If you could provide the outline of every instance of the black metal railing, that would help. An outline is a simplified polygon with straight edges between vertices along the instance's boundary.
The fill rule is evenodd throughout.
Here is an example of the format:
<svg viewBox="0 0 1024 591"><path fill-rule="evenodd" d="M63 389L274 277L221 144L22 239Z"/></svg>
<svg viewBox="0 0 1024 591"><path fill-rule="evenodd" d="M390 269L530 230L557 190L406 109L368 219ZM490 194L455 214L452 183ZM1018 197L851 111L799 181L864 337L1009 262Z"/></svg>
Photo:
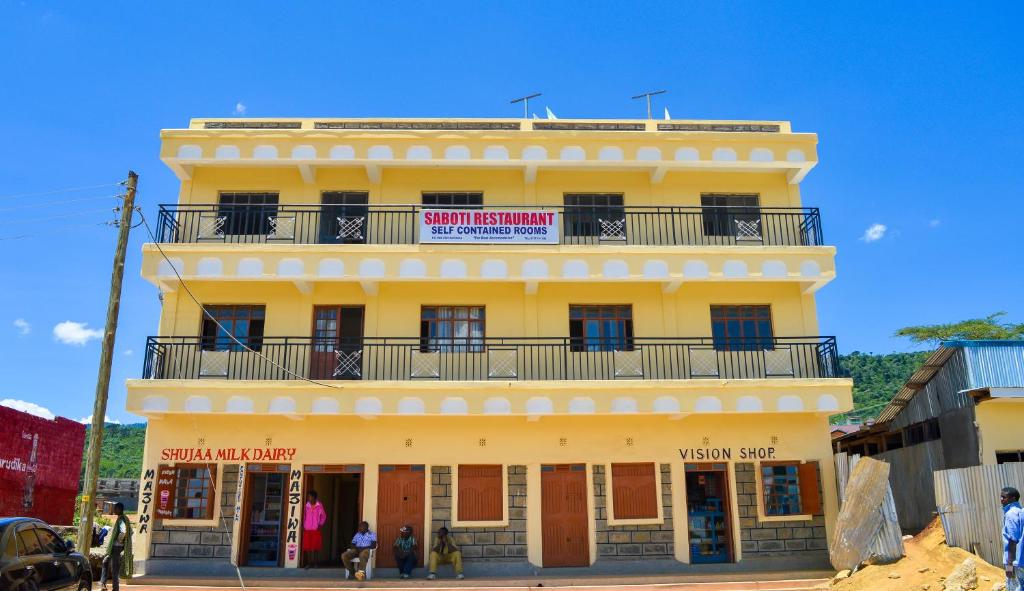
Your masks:
<svg viewBox="0 0 1024 591"><path fill-rule="evenodd" d="M491 209L542 210L558 212L559 243L573 245L609 244L659 246L690 245L763 245L818 246L823 244L818 208L742 207L720 206L692 207L650 206L541 206L531 207L476 207L485 210ZM371 244L414 244L418 242L420 205L249 205L204 204L200 205L160 205L157 240L163 243L210 243Z"/></svg>
<svg viewBox="0 0 1024 591"><path fill-rule="evenodd" d="M201 337L148 337L143 376L150 379L311 380L429 380L454 381L507 380L609 380L816 378L840 377L835 337L778 337L773 339L657 338L632 338L614 341L589 338L507 338L495 337L441 341L409 337L370 337L339 342L305 337L261 337L245 344L253 351L228 341L219 342Z"/></svg>

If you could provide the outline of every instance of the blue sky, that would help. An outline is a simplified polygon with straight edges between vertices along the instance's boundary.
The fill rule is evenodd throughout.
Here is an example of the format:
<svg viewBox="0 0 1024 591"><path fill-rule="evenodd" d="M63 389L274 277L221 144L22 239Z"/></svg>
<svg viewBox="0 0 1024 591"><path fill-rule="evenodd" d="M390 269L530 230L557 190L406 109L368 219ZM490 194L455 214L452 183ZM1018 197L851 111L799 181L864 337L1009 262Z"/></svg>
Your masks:
<svg viewBox="0 0 1024 591"><path fill-rule="evenodd" d="M818 132L820 164L801 185L805 204L821 207L826 242L838 246L838 279L818 293L822 333L837 335L842 352L912 350L913 345L890 337L898 326L972 318L1005 309L1013 321L1024 322L1024 114L1024 73L1018 44L1022 5L921 3L653 3L597 2L421 3L217 3L46 3L0 1L0 111L4 120L0 160L0 397L28 401L74 419L90 415L100 346L93 332L103 327L115 230L99 224L112 217L114 187L26 198L9 195L117 182L130 167L141 173L139 201L152 218L157 204L175 200L176 178L158 161L158 131L197 116L230 116L243 108L247 116L519 116L509 98L543 91L535 111L548 106L560 117L640 117L644 106L628 97L651 88L670 91L656 103L677 118L789 119L798 131ZM145 337L155 330L159 308L156 289L139 278L141 230L136 230L130 247L108 415L118 421L138 420L124 411L124 379L140 375ZM876 223L886 227L877 241L863 238ZM88 211L55 221L25 221Z"/></svg>

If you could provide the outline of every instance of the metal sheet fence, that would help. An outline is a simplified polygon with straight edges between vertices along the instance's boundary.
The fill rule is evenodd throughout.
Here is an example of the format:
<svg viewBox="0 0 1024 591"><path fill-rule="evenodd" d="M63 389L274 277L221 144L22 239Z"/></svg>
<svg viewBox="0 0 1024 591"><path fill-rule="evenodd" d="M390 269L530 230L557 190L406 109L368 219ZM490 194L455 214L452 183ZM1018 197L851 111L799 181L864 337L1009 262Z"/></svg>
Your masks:
<svg viewBox="0 0 1024 591"><path fill-rule="evenodd" d="M622 206L540 206L531 208L506 206L496 208L467 206L466 209L504 209L559 211L559 243L574 245L635 245L658 246L689 245L759 245L818 246L823 244L819 210L812 208L706 206L702 207ZM419 214L423 207L418 205L195 204L191 205L160 205L157 241L167 243L278 243L301 244L416 244L419 240Z"/></svg>
<svg viewBox="0 0 1024 591"><path fill-rule="evenodd" d="M1008 463L999 465L987 465L934 471L934 481L937 509L942 521L947 544L975 553L991 564L1002 565L1002 550L1003 544L1001 535L1003 515L999 500L999 492L1005 485L1021 489L1024 485L1024 463Z"/></svg>

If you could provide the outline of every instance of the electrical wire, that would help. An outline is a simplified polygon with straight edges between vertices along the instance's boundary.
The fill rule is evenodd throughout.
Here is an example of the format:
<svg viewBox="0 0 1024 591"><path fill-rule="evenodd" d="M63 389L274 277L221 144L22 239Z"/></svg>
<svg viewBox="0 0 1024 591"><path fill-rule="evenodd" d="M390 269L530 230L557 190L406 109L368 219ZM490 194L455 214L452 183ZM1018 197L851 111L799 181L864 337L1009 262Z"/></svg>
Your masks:
<svg viewBox="0 0 1024 591"><path fill-rule="evenodd" d="M37 196L43 196L80 191L124 185L123 182L114 183L88 186L53 190L47 191L4 195L0 196L0 200Z"/></svg>
<svg viewBox="0 0 1024 591"><path fill-rule="evenodd" d="M68 224L48 225L44 231L32 233L6 236L0 236L0 241L10 241L31 238L45 235L52 236L54 228L78 228L104 226L110 226L115 224L112 222L107 221L105 222L83 224Z"/></svg>
<svg viewBox="0 0 1024 591"><path fill-rule="evenodd" d="M91 197L54 201L28 204L4 208L0 208L0 212L6 212L43 207L90 201L95 201L105 199L111 199L120 197L120 195L107 195Z"/></svg>
<svg viewBox="0 0 1024 591"><path fill-rule="evenodd" d="M199 306L205 317L210 319L216 326L220 330L245 351L254 355L293 378L326 388L344 390L345 388L319 381L303 376L272 360L258 351L254 350L237 338L229 331L211 314L207 310L191 290L162 248L144 215L140 207L136 207L144 226L158 251L173 271L178 281L186 293L195 304Z"/></svg>
<svg viewBox="0 0 1024 591"><path fill-rule="evenodd" d="M38 218L20 219L0 221L0 226L7 226L25 223L33 223L74 217L99 213L109 213L111 209L102 209L98 210L94 210L82 211L55 216L51 216Z"/></svg>

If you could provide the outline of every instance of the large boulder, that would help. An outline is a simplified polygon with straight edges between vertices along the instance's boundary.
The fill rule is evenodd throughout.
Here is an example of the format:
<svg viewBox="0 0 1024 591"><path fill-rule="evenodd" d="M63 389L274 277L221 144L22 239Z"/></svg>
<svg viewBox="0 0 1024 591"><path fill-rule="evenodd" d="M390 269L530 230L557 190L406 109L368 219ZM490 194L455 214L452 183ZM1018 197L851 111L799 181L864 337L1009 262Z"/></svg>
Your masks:
<svg viewBox="0 0 1024 591"><path fill-rule="evenodd" d="M967 558L950 573L944 580L943 587L943 591L972 591L978 588L978 583L977 566L975 562L972 558Z"/></svg>

